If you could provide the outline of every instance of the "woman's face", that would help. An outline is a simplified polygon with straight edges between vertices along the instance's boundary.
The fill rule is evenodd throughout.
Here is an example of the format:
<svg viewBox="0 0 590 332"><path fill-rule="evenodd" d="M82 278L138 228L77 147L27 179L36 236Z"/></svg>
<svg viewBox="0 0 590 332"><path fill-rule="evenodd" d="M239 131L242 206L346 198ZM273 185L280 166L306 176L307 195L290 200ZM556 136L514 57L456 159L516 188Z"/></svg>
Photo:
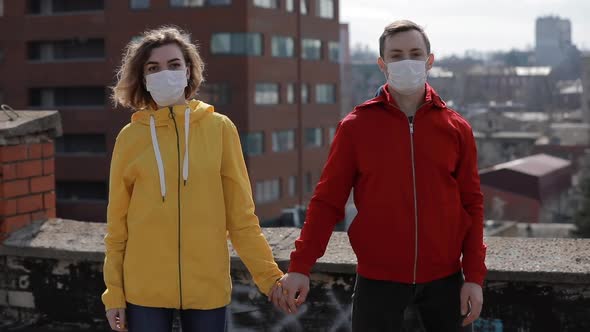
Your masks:
<svg viewBox="0 0 590 332"><path fill-rule="evenodd" d="M159 108L172 105L180 105L185 103L185 89L189 75L189 71L181 50L176 44L167 44L152 50L149 58L144 65L144 81L146 89L150 92L152 98Z"/></svg>
<svg viewBox="0 0 590 332"><path fill-rule="evenodd" d="M163 70L184 70L187 74L187 78L189 78L189 72L182 52L176 44L167 44L152 50L149 58L144 67L144 76L145 76L159 72Z"/></svg>

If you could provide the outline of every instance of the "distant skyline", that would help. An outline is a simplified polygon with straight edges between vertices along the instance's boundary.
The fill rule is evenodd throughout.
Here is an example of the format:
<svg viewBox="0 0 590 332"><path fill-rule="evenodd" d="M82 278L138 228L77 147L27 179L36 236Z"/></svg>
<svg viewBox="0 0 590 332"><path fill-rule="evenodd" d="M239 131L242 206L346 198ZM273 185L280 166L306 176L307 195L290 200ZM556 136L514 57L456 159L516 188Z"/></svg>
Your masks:
<svg viewBox="0 0 590 332"><path fill-rule="evenodd" d="M466 50L474 50L484 52L500 50L499 51L534 49L535 39L535 21L537 17L552 15L571 20L572 26L572 42L582 50L590 51L590 0L448 0L444 1L426 0L417 1L413 0L340 0L340 22L349 24L351 50L359 43L367 45L371 49L378 53L378 39L385 25L398 19L409 19L425 27L431 41L433 52L438 58L453 55L464 55Z"/></svg>

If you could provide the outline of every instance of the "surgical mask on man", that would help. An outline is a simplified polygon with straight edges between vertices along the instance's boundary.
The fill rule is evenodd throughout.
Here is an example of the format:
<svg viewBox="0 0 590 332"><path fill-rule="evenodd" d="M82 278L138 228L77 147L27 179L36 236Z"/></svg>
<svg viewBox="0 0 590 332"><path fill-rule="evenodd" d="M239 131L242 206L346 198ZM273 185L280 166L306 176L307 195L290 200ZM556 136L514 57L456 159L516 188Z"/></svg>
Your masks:
<svg viewBox="0 0 590 332"><path fill-rule="evenodd" d="M387 64L387 81L393 88L397 92L404 95L410 95L415 93L425 85L427 76L426 67L427 62L420 60L402 60L404 61L391 62Z"/></svg>
<svg viewBox="0 0 590 332"><path fill-rule="evenodd" d="M184 92L185 88L188 84L185 70L164 70L159 72L147 75L146 78L146 89L151 95L156 104L160 106L168 106L172 105L179 100L184 97Z"/></svg>

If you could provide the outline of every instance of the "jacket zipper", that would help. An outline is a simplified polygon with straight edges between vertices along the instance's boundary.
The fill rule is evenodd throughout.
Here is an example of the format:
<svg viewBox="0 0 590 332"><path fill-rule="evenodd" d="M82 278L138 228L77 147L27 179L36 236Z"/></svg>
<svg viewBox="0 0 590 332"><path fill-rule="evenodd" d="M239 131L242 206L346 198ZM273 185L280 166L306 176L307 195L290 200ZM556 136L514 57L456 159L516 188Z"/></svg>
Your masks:
<svg viewBox="0 0 590 332"><path fill-rule="evenodd" d="M178 261L179 283L179 295L180 309L184 308L183 307L182 294L182 278L181 255L181 212L180 199L181 189L180 191L181 183L181 176L180 145L178 128L176 120L175 115L172 108L170 108L170 113L174 124L176 136L177 150L178 179L177 184L177 195L178 225Z"/></svg>
<svg viewBox="0 0 590 332"><path fill-rule="evenodd" d="M402 110L388 103L388 105L397 110L401 112L405 115L407 119L409 124L410 142L411 154L412 174L413 188L414 210L415 236L414 256L413 279L413 284L416 284L417 276L418 249L418 218L417 195L416 175L415 166L414 136L414 124L416 116L419 110L427 104L425 103L418 107L411 120Z"/></svg>
<svg viewBox="0 0 590 332"><path fill-rule="evenodd" d="M418 218L417 197L416 180L415 163L414 140L414 126L415 116L411 119L408 118L410 133L411 158L412 168L413 191L414 205L414 211L415 233L414 263L413 276L413 283L416 284L417 274L418 248Z"/></svg>

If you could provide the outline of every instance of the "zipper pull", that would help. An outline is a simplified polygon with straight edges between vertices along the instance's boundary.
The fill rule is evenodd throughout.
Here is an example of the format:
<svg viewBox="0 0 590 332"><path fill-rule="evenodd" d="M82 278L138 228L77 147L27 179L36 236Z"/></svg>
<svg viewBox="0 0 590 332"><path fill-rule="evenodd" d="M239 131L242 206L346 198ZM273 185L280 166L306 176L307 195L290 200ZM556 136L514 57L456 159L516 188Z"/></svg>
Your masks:
<svg viewBox="0 0 590 332"><path fill-rule="evenodd" d="M409 123L410 129L410 134L413 134L414 132L414 127L413 122L411 122Z"/></svg>

